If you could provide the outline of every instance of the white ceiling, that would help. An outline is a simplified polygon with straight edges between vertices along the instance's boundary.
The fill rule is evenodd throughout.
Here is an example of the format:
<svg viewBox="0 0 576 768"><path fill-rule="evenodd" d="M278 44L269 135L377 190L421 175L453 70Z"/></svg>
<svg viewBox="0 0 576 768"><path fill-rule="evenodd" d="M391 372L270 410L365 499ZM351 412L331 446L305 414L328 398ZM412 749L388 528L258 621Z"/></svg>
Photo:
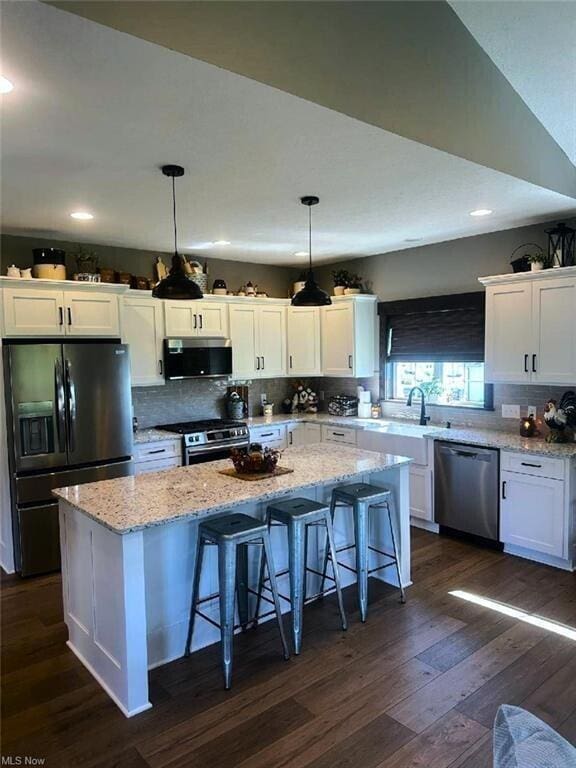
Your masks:
<svg viewBox="0 0 576 768"><path fill-rule="evenodd" d="M535 115L565 152L572 162L576 165L576 2L572 0L490 0L451 0L451 5L461 20Z"/></svg>
<svg viewBox="0 0 576 768"><path fill-rule="evenodd" d="M389 251L412 246L404 241L412 237L430 243L541 221L576 212L575 200L399 137L253 81L39 3L2 2L2 73L15 83L14 91L2 99L3 232L165 251L172 249L169 181L157 170L163 163L181 163L188 172L178 183L180 245L192 254L198 244L216 240L231 240L231 246L201 251L209 256L274 264L301 264L294 252L306 248L306 212L297 200L304 194L319 194L322 203L314 210L315 250L319 262ZM71 220L68 213L80 209L92 210L96 218L88 224ZM493 217L472 219L467 212L480 206L495 209Z"/></svg>

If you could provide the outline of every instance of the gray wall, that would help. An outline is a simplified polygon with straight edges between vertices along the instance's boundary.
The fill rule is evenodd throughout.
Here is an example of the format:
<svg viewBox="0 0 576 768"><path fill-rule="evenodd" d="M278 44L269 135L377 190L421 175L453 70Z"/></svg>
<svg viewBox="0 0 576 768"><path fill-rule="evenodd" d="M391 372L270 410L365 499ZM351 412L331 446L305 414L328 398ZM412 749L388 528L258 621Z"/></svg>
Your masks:
<svg viewBox="0 0 576 768"><path fill-rule="evenodd" d="M287 297L289 288L299 272L293 268L216 259L208 259L201 256L197 259L202 263L207 260L210 289L214 279L220 278L225 280L230 290L235 290L250 280L273 297ZM107 267L141 276L152 277L154 264L158 255L162 255L165 265L170 266L171 254L101 245L82 243L83 247L88 250L94 250L100 257L100 266ZM0 242L0 272L5 276L7 266L13 263L20 267L26 267L32 264L32 249L39 247L63 248L69 254L77 249L77 245L73 242L9 235L2 235ZM77 269L73 258L67 258L67 267L70 275Z"/></svg>
<svg viewBox="0 0 576 768"><path fill-rule="evenodd" d="M516 247L527 242L534 242L547 249L547 236L544 230L558 222L554 221L549 225L544 224L507 230L372 256L338 263L338 267L346 268L362 276L369 289L383 301L483 290L477 277L511 272L510 262L511 254ZM332 284L331 272L335 264L320 266L316 271L323 288L331 292ZM565 222L576 228L576 218Z"/></svg>

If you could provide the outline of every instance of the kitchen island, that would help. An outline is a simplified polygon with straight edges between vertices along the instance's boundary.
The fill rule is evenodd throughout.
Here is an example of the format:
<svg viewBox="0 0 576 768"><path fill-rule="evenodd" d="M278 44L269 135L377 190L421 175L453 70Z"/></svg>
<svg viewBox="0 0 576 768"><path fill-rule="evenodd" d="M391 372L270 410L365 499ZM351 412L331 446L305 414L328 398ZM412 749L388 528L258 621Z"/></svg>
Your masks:
<svg viewBox="0 0 576 768"><path fill-rule="evenodd" d="M321 444L284 451L280 464L294 472L250 483L220 473L232 465L226 460L54 490L59 499L64 613L69 635L68 645L128 717L152 707L148 695L148 670L183 656L191 597L193 559L199 519L233 511L263 518L268 501L275 498L301 496L329 503L332 488L341 482L362 481L389 486L394 491L401 579L404 586L410 585L409 459L343 446ZM200 591L202 597L214 595L218 591L216 553L209 548L204 559ZM376 547L391 552L391 541L386 516L373 515L371 536ZM337 510L335 525L336 544L340 547L353 542L352 520L345 510ZM287 567L286 531L276 527L271 534L276 571ZM193 651L219 640L219 631L207 622L198 621ZM309 541L309 564L318 569L324 553L324 538L316 528ZM255 586L259 557L257 551L249 565L249 579ZM205 612L217 620L217 599L204 604ZM393 569L380 570L379 577L397 586ZM346 570L340 571L344 585L354 582L354 575ZM352 559L351 551L341 554L341 560ZM309 587L314 594L318 589L311 578ZM280 582L281 591L286 591L286 583Z"/></svg>

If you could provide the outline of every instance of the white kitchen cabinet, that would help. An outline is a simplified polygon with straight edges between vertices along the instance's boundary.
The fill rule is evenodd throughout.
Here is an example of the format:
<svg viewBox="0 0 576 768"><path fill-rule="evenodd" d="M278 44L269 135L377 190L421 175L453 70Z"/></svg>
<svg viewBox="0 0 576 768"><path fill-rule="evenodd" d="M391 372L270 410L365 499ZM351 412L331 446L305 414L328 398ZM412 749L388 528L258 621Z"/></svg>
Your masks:
<svg viewBox="0 0 576 768"><path fill-rule="evenodd" d="M576 276L570 279L566 278L535 281L532 285L532 332L533 356L531 360L531 381L540 384L574 385L576 381Z"/></svg>
<svg viewBox="0 0 576 768"><path fill-rule="evenodd" d="M287 438L287 429L285 424L276 425L270 424L252 428L250 430L250 443L258 443L265 447L280 449L281 450L287 447L288 443Z"/></svg>
<svg viewBox="0 0 576 768"><path fill-rule="evenodd" d="M430 522L433 522L433 473L428 467L410 464L410 516Z"/></svg>
<svg viewBox="0 0 576 768"><path fill-rule="evenodd" d="M572 385L576 380L576 267L567 267L562 269L485 278L479 279L486 287L485 378L487 382L558 385Z"/></svg>
<svg viewBox="0 0 576 768"><path fill-rule="evenodd" d="M163 441L152 441L148 443L137 443L134 447L134 469L136 475L140 474L176 468L182 465L182 444L180 439L170 439Z"/></svg>
<svg viewBox="0 0 576 768"><path fill-rule="evenodd" d="M503 543L520 547L537 552L562 558L566 556L565 551L565 528L564 481L555 479L512 472L504 469L501 473L501 501L500 538Z"/></svg>
<svg viewBox="0 0 576 768"><path fill-rule="evenodd" d="M64 291L66 335L79 336L120 337L120 332L118 297L104 293L81 291Z"/></svg>
<svg viewBox="0 0 576 768"><path fill-rule="evenodd" d="M287 438L288 446L300 447L322 442L322 428L320 424L315 424L307 422L297 422L287 426Z"/></svg>
<svg viewBox="0 0 576 768"><path fill-rule="evenodd" d="M282 304L258 304L240 303L230 305L230 337L232 341L233 367L233 376L238 379L268 378L286 376L286 307Z"/></svg>
<svg viewBox="0 0 576 768"><path fill-rule="evenodd" d="M257 317L258 325L258 354L260 358L260 376L264 378L286 376L286 306L269 303L258 307Z"/></svg>
<svg viewBox="0 0 576 768"><path fill-rule="evenodd" d="M3 312L4 336L59 336L65 334L63 292L58 290L43 290L19 288L5 288L3 292Z"/></svg>
<svg viewBox="0 0 576 768"><path fill-rule="evenodd" d="M320 309L316 307L288 307L287 326L288 358L288 374L296 376L312 376L321 375L322 370L321 363Z"/></svg>
<svg viewBox="0 0 576 768"><path fill-rule="evenodd" d="M164 304L166 335L174 338L200 337L227 338L229 333L228 306L225 302L218 302L195 300L165 300Z"/></svg>
<svg viewBox="0 0 576 768"><path fill-rule="evenodd" d="M331 305L321 308L321 347L322 371L324 375L335 377L367 377L373 375L378 366L375 358L377 317L376 312L376 296L353 296L351 297L334 297Z"/></svg>
<svg viewBox="0 0 576 768"><path fill-rule="evenodd" d="M123 298L122 317L122 341L130 346L131 377L133 386L144 386L163 385L165 381L163 374L163 356L164 318L161 301L148 296Z"/></svg>
<svg viewBox="0 0 576 768"><path fill-rule="evenodd" d="M120 337L120 331L118 297L113 293L82 288L75 290L58 290L50 288L17 286L4 288L3 293L4 315L4 335L33 337L52 336L73 336Z"/></svg>

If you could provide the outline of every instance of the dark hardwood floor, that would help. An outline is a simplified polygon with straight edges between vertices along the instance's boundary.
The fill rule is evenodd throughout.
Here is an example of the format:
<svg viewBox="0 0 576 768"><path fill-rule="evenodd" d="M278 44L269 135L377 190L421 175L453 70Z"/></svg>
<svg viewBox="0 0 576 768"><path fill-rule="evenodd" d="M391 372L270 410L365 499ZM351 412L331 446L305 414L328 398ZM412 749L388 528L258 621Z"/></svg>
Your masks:
<svg viewBox="0 0 576 768"><path fill-rule="evenodd" d="M341 633L332 597L306 608L303 655L288 662L281 660L275 626L268 624L237 638L233 691L222 691L218 645L153 671L150 676L153 709L128 721L65 646L66 628L62 621L60 578L56 575L27 581L5 576L2 581L2 755L44 757L46 766L108 768L185 768L330 768L491 767L491 727L497 707L503 702L524 706L576 743L576 642L447 594L450 590L463 589L576 627L576 579L574 575L413 529L413 582L406 606L399 605L395 591L373 581L368 624L359 624L353 589L346 592L350 629Z"/></svg>

